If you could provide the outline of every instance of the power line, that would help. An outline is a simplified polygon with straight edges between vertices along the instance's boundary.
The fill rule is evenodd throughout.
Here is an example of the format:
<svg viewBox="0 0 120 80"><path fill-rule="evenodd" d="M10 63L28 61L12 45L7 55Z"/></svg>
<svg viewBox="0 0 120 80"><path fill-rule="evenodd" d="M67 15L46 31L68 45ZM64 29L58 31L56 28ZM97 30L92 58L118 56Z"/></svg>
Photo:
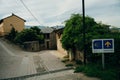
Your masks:
<svg viewBox="0 0 120 80"><path fill-rule="evenodd" d="M39 20L36 18L30 10L22 0L20 0L23 5L33 17L36 21L40 24Z"/></svg>

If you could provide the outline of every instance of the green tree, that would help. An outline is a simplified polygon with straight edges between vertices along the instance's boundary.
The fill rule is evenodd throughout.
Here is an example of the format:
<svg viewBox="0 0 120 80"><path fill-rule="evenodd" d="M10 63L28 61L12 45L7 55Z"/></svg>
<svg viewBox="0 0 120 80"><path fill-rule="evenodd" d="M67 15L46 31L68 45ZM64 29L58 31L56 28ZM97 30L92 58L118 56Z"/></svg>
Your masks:
<svg viewBox="0 0 120 80"><path fill-rule="evenodd" d="M36 26L29 28L35 31L37 35L40 35L41 33L41 29L40 29Z"/></svg>
<svg viewBox="0 0 120 80"><path fill-rule="evenodd" d="M12 27L12 28L9 34L7 35L6 36L7 39L13 42L14 42L14 38L15 38L17 34L17 30L16 32L15 28Z"/></svg>
<svg viewBox="0 0 120 80"><path fill-rule="evenodd" d="M86 26L85 24L86 40L86 49L87 55L86 53L87 60L89 63L93 63L91 64L87 64L86 66L82 66L80 65L81 68L76 68L76 70L81 71L86 73L84 74L95 76L96 78L96 74L100 73L102 72L101 65L101 54L93 54L92 51L92 39L107 39L112 38L114 39L114 43L115 51L116 52L112 53L105 54L105 66L106 70L103 71L104 75L108 75L106 74L110 73L110 76L108 77L102 75L100 76L98 74L98 77L101 77L104 79L108 80L109 79L116 79L117 76L119 76L120 70L119 65L120 67L120 32L118 31L111 31L109 27L111 26L109 25L108 25L100 23L96 23L93 18L92 18L88 16L86 16L85 18L85 22ZM62 37L61 41L62 43L63 48L67 50L71 50L75 57L76 53L74 50L78 49L77 50L83 51L83 34L82 19L82 15L78 14L74 14L66 21L65 22L65 26ZM90 66L88 65L93 65L91 66ZM96 70L97 72L94 71ZM96 66L92 66L94 65ZM87 72L88 70L88 74ZM92 68L94 69L91 69Z"/></svg>
<svg viewBox="0 0 120 80"><path fill-rule="evenodd" d="M40 28L36 26L29 28L33 30L34 30L37 35L37 39L39 42L40 43L44 43L44 37L42 33Z"/></svg>
<svg viewBox="0 0 120 80"><path fill-rule="evenodd" d="M82 20L82 15L78 14L74 14L70 17L71 18L65 21L65 26L62 37L62 40L61 40L63 48L67 50L71 50L75 57L76 53L76 49L82 51L83 51L83 29L82 22L83 18ZM89 54L89 53L93 53L91 51L92 46L91 45L92 39L98 39L107 37L107 36L109 33L110 32L109 25L107 25L100 23L96 23L93 18L92 18L88 16L86 16L85 19L85 26L86 40L86 44L85 42L87 55L88 57L93 54Z"/></svg>
<svg viewBox="0 0 120 80"><path fill-rule="evenodd" d="M43 43L44 42L44 38L42 33L41 33L39 28L37 27L33 27L29 29L25 29L16 36L14 40L15 40L16 43L18 43L22 44L27 41L39 41L39 43Z"/></svg>
<svg viewBox="0 0 120 80"><path fill-rule="evenodd" d="M86 35L86 42L85 46L86 44L87 60L90 62L96 62L101 61L101 55L99 54L93 54L92 51L92 39L106 39L113 38L115 42L115 53L113 54L105 54L105 55L107 58L106 62L109 64L116 65L114 64L119 65L120 63L120 49L119 51L120 45L120 33L118 32L111 32L110 27L109 29L110 25L108 25L100 23L96 23L93 18L92 18L88 16L86 16L85 19L85 23L86 23L85 27ZM76 49L82 51L83 51L83 34L82 19L82 15L78 14L74 14L70 17L71 18L65 21L65 26L62 37L61 41L62 43L63 48L67 50L71 50L75 57L76 53L75 51Z"/></svg>
<svg viewBox="0 0 120 80"><path fill-rule="evenodd" d="M30 29L25 29L17 35L15 39L15 42L18 43L22 44L23 43L27 41L32 41L37 40L37 35L34 30Z"/></svg>
<svg viewBox="0 0 120 80"><path fill-rule="evenodd" d="M44 43L44 37L41 33L41 35L37 35L37 39L41 45L42 44Z"/></svg>

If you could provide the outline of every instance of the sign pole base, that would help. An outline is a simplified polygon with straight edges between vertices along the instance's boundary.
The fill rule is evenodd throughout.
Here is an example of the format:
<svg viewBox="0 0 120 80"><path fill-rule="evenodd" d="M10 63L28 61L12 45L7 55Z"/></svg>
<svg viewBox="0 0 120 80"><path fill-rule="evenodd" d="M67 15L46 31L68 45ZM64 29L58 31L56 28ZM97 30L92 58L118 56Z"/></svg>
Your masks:
<svg viewBox="0 0 120 80"><path fill-rule="evenodd" d="M104 53L102 53L102 67L104 71L105 67L105 58L104 60L105 56L104 58Z"/></svg>

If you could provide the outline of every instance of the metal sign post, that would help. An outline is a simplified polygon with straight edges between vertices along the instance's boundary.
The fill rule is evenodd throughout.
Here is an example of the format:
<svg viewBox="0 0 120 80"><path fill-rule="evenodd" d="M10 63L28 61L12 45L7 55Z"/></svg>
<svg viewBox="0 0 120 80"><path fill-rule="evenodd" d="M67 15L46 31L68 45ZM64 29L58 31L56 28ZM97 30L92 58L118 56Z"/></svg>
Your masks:
<svg viewBox="0 0 120 80"><path fill-rule="evenodd" d="M105 54L103 53L114 53L114 39L93 39L92 42L92 52L95 53L102 53L102 67L104 70L105 66Z"/></svg>
<svg viewBox="0 0 120 80"><path fill-rule="evenodd" d="M104 53L102 53L102 68L105 69L105 62Z"/></svg>

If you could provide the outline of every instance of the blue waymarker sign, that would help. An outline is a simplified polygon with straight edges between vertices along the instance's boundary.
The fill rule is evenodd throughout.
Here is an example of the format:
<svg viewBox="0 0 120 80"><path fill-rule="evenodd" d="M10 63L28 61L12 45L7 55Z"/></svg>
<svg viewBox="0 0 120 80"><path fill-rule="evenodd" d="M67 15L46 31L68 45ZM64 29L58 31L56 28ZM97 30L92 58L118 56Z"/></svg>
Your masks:
<svg viewBox="0 0 120 80"><path fill-rule="evenodd" d="M93 42L93 48L96 49L102 49L102 40L97 40Z"/></svg>
<svg viewBox="0 0 120 80"><path fill-rule="evenodd" d="M92 42L92 52L95 53L114 53L114 39L93 39Z"/></svg>
<svg viewBox="0 0 120 80"><path fill-rule="evenodd" d="M104 48L105 49L112 49L113 47L113 40L103 40Z"/></svg>
<svg viewBox="0 0 120 80"><path fill-rule="evenodd" d="M105 67L105 58L104 60L105 56L104 58L104 53L114 53L114 39L93 39L92 42L92 52L95 53L102 53L102 64L103 70Z"/></svg>

